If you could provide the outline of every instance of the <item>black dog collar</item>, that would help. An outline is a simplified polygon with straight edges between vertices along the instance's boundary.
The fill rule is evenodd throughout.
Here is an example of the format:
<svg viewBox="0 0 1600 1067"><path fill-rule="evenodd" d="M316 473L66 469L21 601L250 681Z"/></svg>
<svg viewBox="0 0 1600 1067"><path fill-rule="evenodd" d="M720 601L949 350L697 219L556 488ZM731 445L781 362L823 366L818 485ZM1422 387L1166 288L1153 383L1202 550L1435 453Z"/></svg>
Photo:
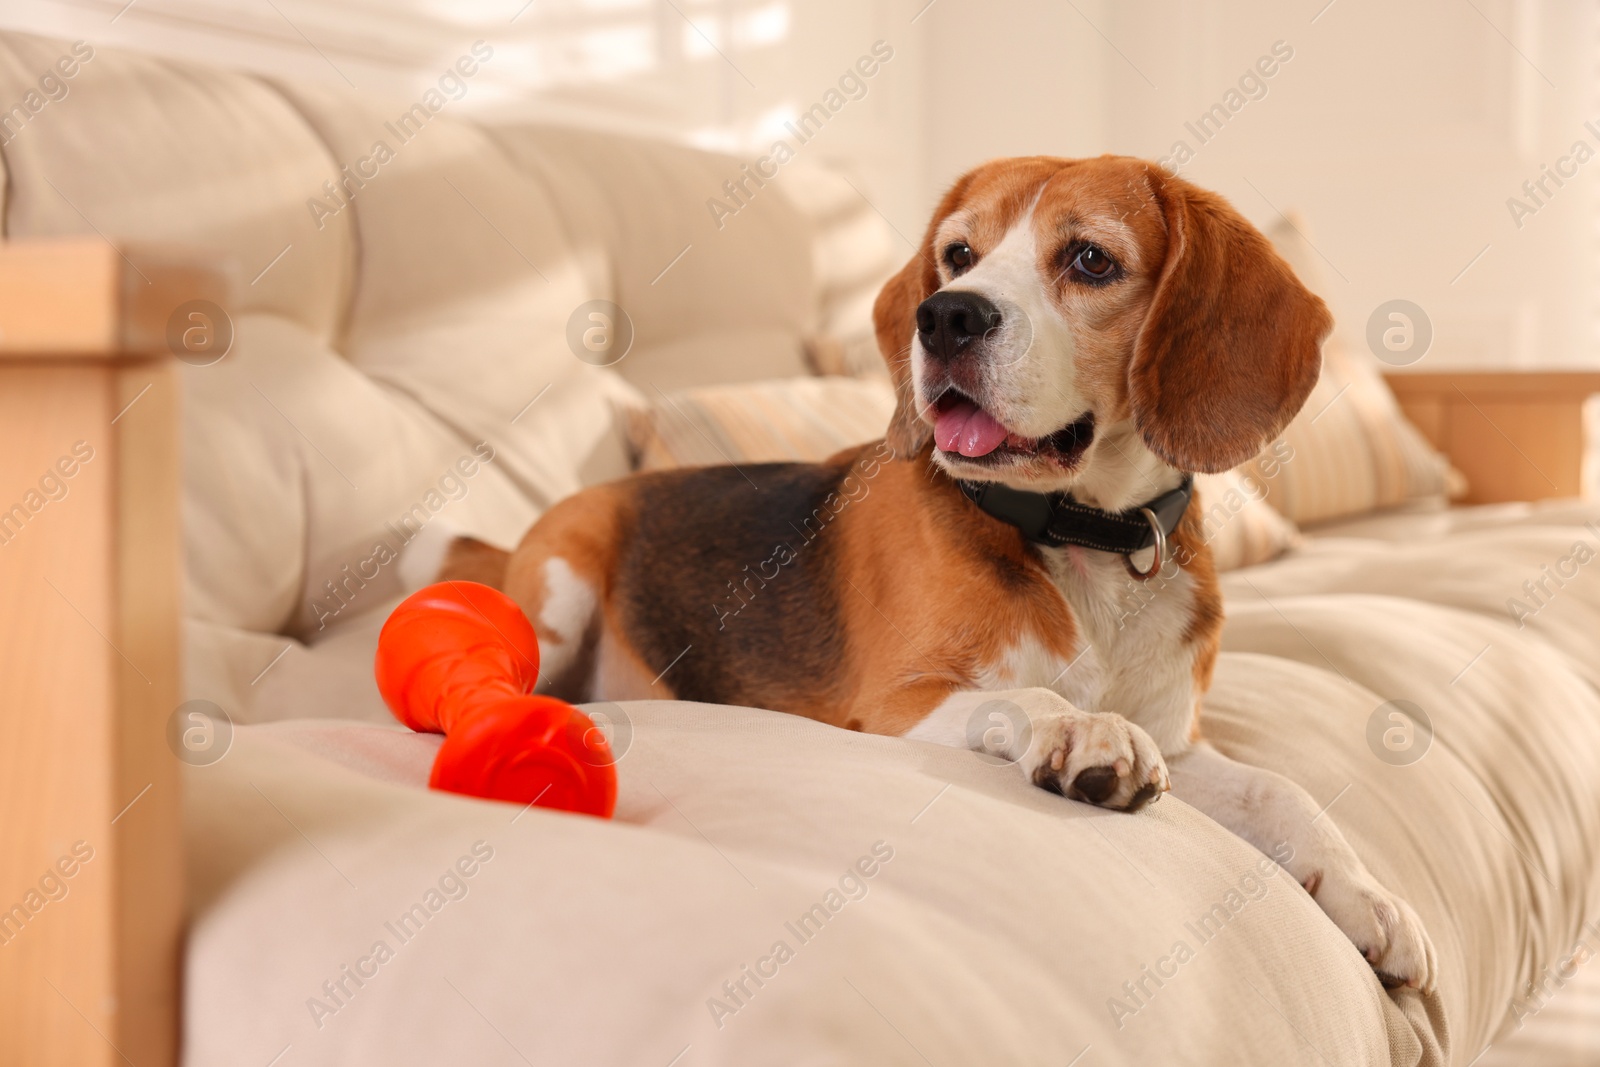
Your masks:
<svg viewBox="0 0 1600 1067"><path fill-rule="evenodd" d="M1022 491L998 483L958 481L961 491L984 512L1017 528L1027 539L1035 543L1057 547L1070 544L1127 556L1151 547L1157 548L1156 558L1149 569L1140 573L1128 562L1129 572L1143 579L1158 571L1167 558L1166 542L1184 515L1193 495L1193 476L1186 474L1178 487L1121 513L1108 512L1079 503L1065 492L1045 494Z"/></svg>

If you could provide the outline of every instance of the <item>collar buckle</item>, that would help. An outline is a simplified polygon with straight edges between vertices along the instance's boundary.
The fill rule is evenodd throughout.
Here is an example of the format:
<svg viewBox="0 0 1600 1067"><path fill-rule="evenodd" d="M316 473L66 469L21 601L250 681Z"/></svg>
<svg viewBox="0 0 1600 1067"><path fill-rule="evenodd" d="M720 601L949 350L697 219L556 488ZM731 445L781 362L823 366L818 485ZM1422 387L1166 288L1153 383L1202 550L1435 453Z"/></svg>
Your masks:
<svg viewBox="0 0 1600 1067"><path fill-rule="evenodd" d="M1144 581L1159 573L1165 562L1167 555L1167 536L1156 513L1147 505L1138 509L1149 525L1154 535L1154 557L1148 569L1142 572L1135 567L1131 560L1132 552L1123 556L1124 565L1129 574L1137 580Z"/></svg>
<svg viewBox="0 0 1600 1067"><path fill-rule="evenodd" d="M1186 512L1193 495L1193 475L1185 474L1179 486L1127 511L1115 514L1080 503L1065 492L1045 494L1014 489L999 483L958 481L963 494L985 513L1018 529L1030 542L1055 547L1071 544L1121 555L1129 574L1140 581L1154 576L1170 557L1169 539ZM1148 569L1141 571L1134 567L1128 557L1153 546L1156 558Z"/></svg>

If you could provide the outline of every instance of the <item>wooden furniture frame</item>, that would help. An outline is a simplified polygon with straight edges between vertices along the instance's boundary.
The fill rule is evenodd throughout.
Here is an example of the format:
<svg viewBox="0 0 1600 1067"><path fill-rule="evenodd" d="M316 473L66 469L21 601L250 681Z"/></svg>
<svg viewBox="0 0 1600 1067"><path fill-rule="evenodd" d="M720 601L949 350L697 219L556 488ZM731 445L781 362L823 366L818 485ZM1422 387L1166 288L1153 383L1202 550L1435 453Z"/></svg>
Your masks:
<svg viewBox="0 0 1600 1067"><path fill-rule="evenodd" d="M180 470L177 378L166 338L168 317L187 299L225 299L217 274L155 254L134 258L98 239L0 243L0 612L7 623L0 662L0 1064L169 1067L177 1062L183 886L179 765L164 736L179 699Z"/></svg>
<svg viewBox="0 0 1600 1067"><path fill-rule="evenodd" d="M1580 494L1584 440L1583 405L1588 397L1600 392L1600 372L1566 371L1486 372L1441 372L1393 373L1385 376L1406 415L1469 481L1469 492L1458 503L1473 504L1576 496Z"/></svg>

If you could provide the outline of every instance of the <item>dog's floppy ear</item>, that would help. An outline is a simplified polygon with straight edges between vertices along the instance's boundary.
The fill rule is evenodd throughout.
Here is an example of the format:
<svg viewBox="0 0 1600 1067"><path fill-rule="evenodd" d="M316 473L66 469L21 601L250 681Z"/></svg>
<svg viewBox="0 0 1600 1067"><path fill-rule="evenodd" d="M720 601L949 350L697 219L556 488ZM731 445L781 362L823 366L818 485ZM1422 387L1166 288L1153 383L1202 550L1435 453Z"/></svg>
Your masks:
<svg viewBox="0 0 1600 1067"><path fill-rule="evenodd" d="M1135 423L1149 448L1167 463L1183 471L1221 472L1251 458L1293 418L1316 383L1320 369L1320 346L1333 321L1322 301L1306 289L1261 233L1220 197L1152 168L1149 176L1167 225L1167 253L1145 321L1137 338L1129 372L1129 399Z"/></svg>
<svg viewBox="0 0 1600 1067"><path fill-rule="evenodd" d="M931 257L924 249L915 254L898 273L883 286L874 303L873 318L880 355L885 359L896 394L896 406L886 433L886 440L898 457L908 459L918 455L931 438L932 428L917 412L911 369L911 346L917 307L939 286Z"/></svg>
<svg viewBox="0 0 1600 1067"><path fill-rule="evenodd" d="M957 209L983 166L962 176L945 194L930 220L918 250L899 272L886 283L876 298L873 311L874 326L880 354L886 362L896 393L896 407L886 433L886 441L900 458L909 459L919 454L931 439L932 427L920 417L916 407L915 388L911 372L911 349L917 307L940 287L933 242L940 222Z"/></svg>

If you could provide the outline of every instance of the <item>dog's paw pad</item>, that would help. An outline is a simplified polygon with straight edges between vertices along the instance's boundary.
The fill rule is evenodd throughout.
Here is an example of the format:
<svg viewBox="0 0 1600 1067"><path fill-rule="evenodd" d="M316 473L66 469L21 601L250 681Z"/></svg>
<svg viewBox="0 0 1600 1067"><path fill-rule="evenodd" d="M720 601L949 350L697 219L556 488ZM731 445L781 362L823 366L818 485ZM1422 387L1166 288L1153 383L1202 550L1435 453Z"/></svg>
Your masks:
<svg viewBox="0 0 1600 1067"><path fill-rule="evenodd" d="M1073 781L1072 787L1075 794L1092 803L1099 804L1110 798L1117 788L1119 776L1117 770L1110 766L1099 766L1089 768L1079 773Z"/></svg>
<svg viewBox="0 0 1600 1067"><path fill-rule="evenodd" d="M1168 773L1157 746L1144 730L1118 715L1071 710L1035 720L1033 743L1024 766L1031 766L1030 779L1039 786L1066 797L1114 809L1138 810L1169 788Z"/></svg>
<svg viewBox="0 0 1600 1067"><path fill-rule="evenodd" d="M1438 973L1437 954L1420 919L1405 901L1394 895L1363 871L1350 875L1330 871L1307 878L1308 888L1324 911L1353 942L1386 988L1411 987L1426 993L1434 991Z"/></svg>

